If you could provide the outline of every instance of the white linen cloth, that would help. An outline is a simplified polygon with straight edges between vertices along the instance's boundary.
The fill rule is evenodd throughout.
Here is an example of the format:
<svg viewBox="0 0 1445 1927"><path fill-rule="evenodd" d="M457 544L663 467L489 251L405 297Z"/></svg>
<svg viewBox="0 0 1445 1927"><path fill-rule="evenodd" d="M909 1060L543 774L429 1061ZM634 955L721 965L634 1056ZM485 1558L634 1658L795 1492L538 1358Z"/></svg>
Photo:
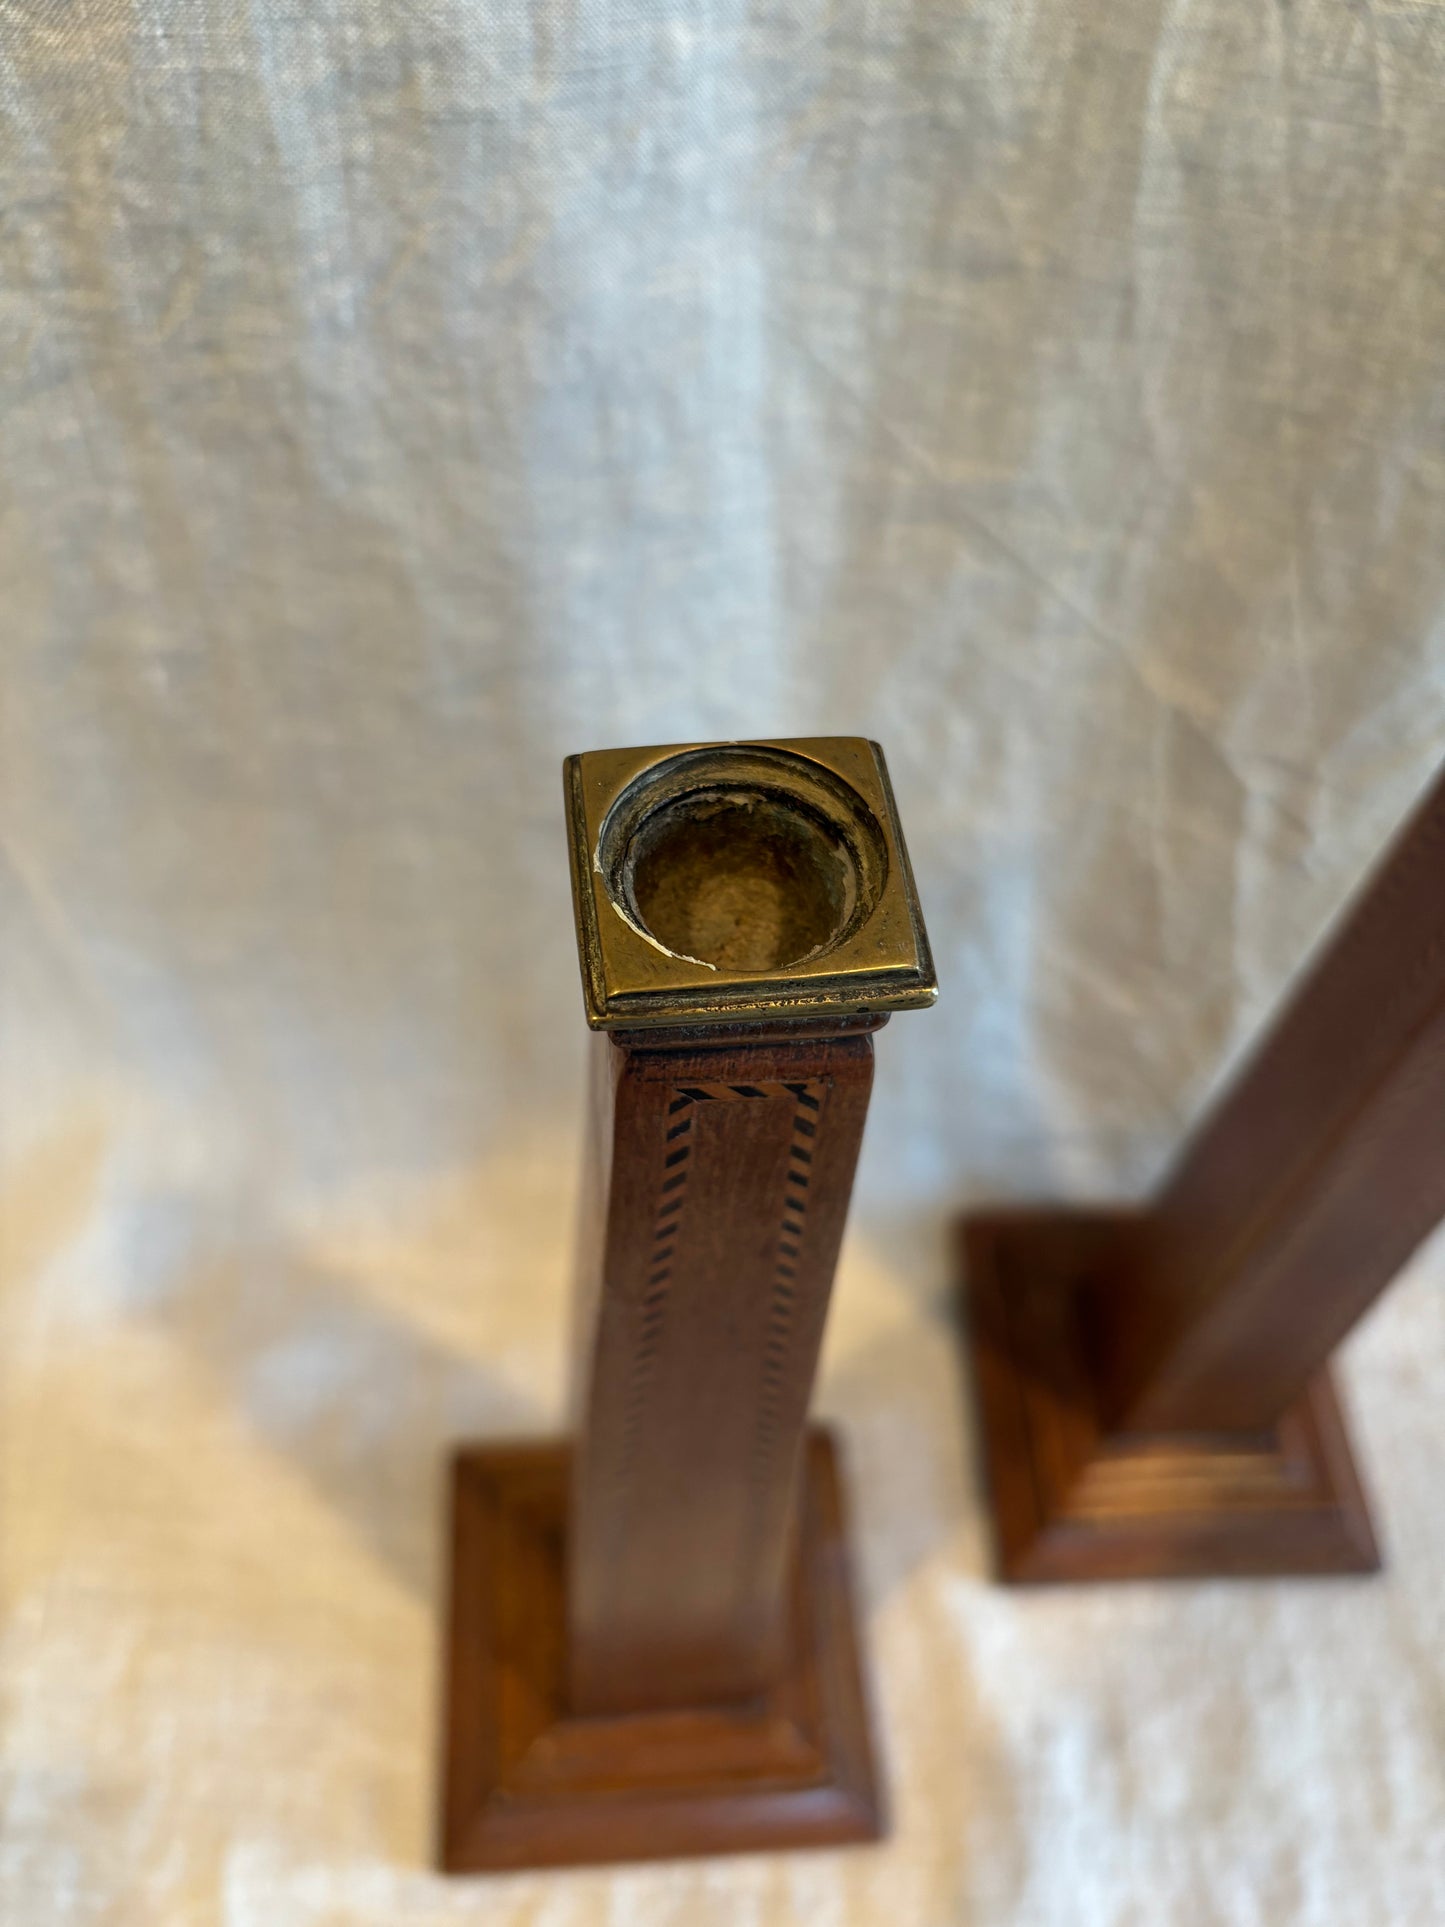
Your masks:
<svg viewBox="0 0 1445 1927"><path fill-rule="evenodd" d="M1021 1597L990 1585L945 1250L950 1214L985 1195L1128 1195L1149 1184L1445 747L1445 16L1437 0L789 0L9 0L0 13L0 1456L3 1712L0 1915L26 1927L828 1922L1041 1927L1422 1927L1445 1918L1445 1325L1437 1244L1351 1341L1344 1370L1391 1567L1371 1583L1148 1586ZM941 971L941 1005L889 1026L820 1396L847 1431L871 1674L896 1823L881 1849L456 1884L431 1873L442 1450L453 1438L559 1426L582 1038L561 823L559 758L578 747L830 731L875 734L888 751Z"/></svg>

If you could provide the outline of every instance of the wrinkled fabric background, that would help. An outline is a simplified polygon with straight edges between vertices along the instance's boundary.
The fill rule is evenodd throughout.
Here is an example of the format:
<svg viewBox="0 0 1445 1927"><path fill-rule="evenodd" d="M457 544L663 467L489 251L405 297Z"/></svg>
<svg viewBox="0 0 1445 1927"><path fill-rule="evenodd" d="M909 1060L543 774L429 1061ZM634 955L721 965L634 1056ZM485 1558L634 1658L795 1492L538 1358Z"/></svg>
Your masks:
<svg viewBox="0 0 1445 1927"><path fill-rule="evenodd" d="M1445 747L1445 14L1437 0L712 0L8 0L0 12L0 783L0 1195L4 1769L0 1913L17 1924L599 1923L1421 1924L1445 1919L1445 1243L1426 1251L1347 1347L1343 1369L1391 1563L1378 1583L1187 1585L1011 1597L990 1586L945 1255L949 1214L984 1195L1112 1196L1145 1188L1421 786ZM875 734L888 750L939 961L941 1004L889 1027L820 1393L850 1442L859 1580L896 1828L881 1849L448 1885L430 1872L443 1450L450 1439L558 1426L583 1035L562 836L559 758L584 746L830 731Z"/></svg>

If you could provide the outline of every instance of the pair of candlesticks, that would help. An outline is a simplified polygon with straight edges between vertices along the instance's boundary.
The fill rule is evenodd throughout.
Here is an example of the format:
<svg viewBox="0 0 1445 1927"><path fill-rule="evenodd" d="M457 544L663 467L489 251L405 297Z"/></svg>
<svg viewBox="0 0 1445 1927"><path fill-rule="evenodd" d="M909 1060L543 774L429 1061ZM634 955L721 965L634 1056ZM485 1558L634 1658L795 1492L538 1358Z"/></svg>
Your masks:
<svg viewBox="0 0 1445 1927"><path fill-rule="evenodd" d="M937 984L883 754L864 739L826 738L585 753L566 763L567 824L587 1020L595 1035L577 1313L578 1424L572 1443L464 1448L455 1459L441 1858L453 1873L865 1840L884 1826L847 1571L845 1519L834 1442L806 1414L871 1084L874 1034L893 1012L929 1005ZM962 1287L999 1568L1007 1581L1371 1572L1379 1554L1326 1360L1445 1209L1445 778L1438 782L1151 1207L1135 1210L1022 1209L970 1217L961 1225Z"/></svg>

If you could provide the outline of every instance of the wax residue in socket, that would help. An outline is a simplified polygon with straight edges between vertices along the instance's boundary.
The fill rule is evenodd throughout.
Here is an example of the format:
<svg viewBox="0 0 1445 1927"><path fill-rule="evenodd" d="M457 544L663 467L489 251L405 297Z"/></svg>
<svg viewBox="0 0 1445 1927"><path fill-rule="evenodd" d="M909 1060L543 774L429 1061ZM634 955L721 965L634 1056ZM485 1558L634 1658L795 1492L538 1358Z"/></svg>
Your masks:
<svg viewBox="0 0 1445 1927"><path fill-rule="evenodd" d="M698 964L715 971L720 967L704 958L692 957L669 949L660 942L608 894L608 902L615 915L635 934L664 956ZM601 867L594 856L594 866L600 874Z"/></svg>
<svg viewBox="0 0 1445 1927"><path fill-rule="evenodd" d="M857 876L850 852L825 824L784 797L761 790L719 787L675 798L645 819L627 847L620 878L610 880L609 902L625 923L663 954L734 973L759 973L799 964L836 940L847 926L857 900Z"/></svg>

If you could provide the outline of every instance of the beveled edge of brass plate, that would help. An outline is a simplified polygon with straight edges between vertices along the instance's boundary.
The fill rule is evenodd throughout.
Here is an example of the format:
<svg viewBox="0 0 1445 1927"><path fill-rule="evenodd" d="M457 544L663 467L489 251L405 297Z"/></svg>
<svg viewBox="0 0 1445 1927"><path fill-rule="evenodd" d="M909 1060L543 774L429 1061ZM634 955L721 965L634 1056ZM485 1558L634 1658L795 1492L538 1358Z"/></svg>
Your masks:
<svg viewBox="0 0 1445 1927"><path fill-rule="evenodd" d="M884 755L876 743L861 737L739 740L735 743L689 743L577 753L564 760L564 777L575 923L587 1021L592 1029L639 1029L713 1022L760 1022L925 1008L937 998L937 980ZM662 950L640 935L614 907L596 863L598 841L608 811L627 787L646 771L691 751L730 749L777 751L812 762L850 789L876 821L887 853L887 873L878 900L859 928L818 956L775 973L728 972Z"/></svg>

